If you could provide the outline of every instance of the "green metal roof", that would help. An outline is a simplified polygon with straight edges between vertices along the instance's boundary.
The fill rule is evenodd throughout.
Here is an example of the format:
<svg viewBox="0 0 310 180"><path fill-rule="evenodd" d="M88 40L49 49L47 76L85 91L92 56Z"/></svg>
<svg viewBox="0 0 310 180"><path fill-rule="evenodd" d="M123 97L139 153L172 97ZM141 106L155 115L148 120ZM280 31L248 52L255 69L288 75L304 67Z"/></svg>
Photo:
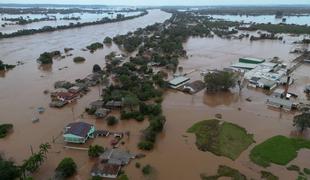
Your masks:
<svg viewBox="0 0 310 180"><path fill-rule="evenodd" d="M184 82L189 80L190 78L182 76L181 76L179 77L178 77L170 81L169 80L169 84L173 85L177 85Z"/></svg>

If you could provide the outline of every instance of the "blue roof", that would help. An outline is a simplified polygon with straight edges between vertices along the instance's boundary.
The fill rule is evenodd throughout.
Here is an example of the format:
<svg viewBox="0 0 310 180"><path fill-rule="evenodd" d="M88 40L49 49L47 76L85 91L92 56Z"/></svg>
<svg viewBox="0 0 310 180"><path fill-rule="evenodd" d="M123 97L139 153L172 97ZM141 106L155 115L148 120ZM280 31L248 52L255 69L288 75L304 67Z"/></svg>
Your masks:
<svg viewBox="0 0 310 180"><path fill-rule="evenodd" d="M86 138L88 135L88 133L91 129L93 125L83 122L73 122L75 123L71 123L66 126L66 130L65 134L72 134L77 136L84 137Z"/></svg>

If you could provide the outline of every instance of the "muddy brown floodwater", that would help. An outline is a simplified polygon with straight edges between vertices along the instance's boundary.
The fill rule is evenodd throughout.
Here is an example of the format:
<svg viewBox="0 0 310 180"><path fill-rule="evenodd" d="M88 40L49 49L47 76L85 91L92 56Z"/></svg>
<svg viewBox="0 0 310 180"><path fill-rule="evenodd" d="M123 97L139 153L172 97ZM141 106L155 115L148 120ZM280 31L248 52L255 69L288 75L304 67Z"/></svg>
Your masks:
<svg viewBox="0 0 310 180"><path fill-rule="evenodd" d="M5 138L0 140L0 149L8 157L13 157L18 164L30 155L30 144L36 151L40 143L51 142L53 137L58 137L48 155L48 159L34 175L35 179L47 179L53 176L54 170L61 159L67 156L74 158L78 166L78 174L71 179L88 179L93 161L89 159L85 151L65 149L61 134L63 127L78 117L89 103L97 99L99 95L98 88L92 88L91 92L80 99L76 104L72 104L60 110L48 108L40 117L40 122L35 124L30 123L36 107L42 106L47 107L50 97L43 94L43 90L52 88L53 83L58 80L73 80L84 76L90 73L92 66L96 63L103 65L105 55L112 51L119 51L115 45L99 50L92 54L79 50L92 42L101 41L107 35L112 36L125 33L141 27L168 19L171 15L158 10L153 10L146 16L124 22L87 27L59 32L47 33L4 40L0 40L0 57L7 63L13 63L19 60L24 60L26 64L18 67L4 75L0 80L0 122L14 123L14 132ZM255 141L259 143L274 135L288 135L295 130L292 126L293 113L282 112L268 109L264 103L267 97L264 93L251 89L244 88L240 94L236 90L216 95L207 95L203 91L191 96L180 92L168 91L162 104L164 113L167 119L164 130L159 136L155 148L150 152L144 152L146 157L139 160L133 160L128 166L124 168L130 179L193 180L200 179L200 173L215 174L218 165L224 164L238 169L250 178L260 179L259 171L263 169L250 162L248 157L250 150L255 144L251 145L236 161L223 157L219 157L207 152L200 151L196 148L194 135L185 132L194 123L206 119L213 118L215 114L219 113L223 114L223 120L235 123L246 128L248 132L254 134ZM223 68L238 60L239 56L250 56L268 58L276 56L288 63L296 56L288 53L294 45L277 41L264 41L250 42L246 40L225 40L217 38L191 38L183 45L188 52L189 58L180 60L180 65L184 67L184 72L196 69L206 69ZM124 139L125 145L121 148L135 152L140 152L136 146L140 136L140 131L147 126L149 122L123 121L113 128L107 127L105 123L84 115L85 122L93 123L99 129L108 129L114 131L131 131L130 139ZM72 47L76 49L72 52L75 56L80 55L86 57L86 62L82 64L74 64L71 57L54 61L53 67L45 69L39 68L34 59L44 51L59 50L65 47ZM294 74L296 81L292 88L300 93L304 83L310 83L309 77L310 65L303 65ZM267 169L282 179L295 179L298 173L287 171L285 167L273 165ZM309 157L310 151L302 150L293 162L302 167L310 167ZM144 177L139 169L135 168L135 162L139 162L143 165L148 164L154 167L155 173L149 177ZM88 142L83 147L93 144L108 146L109 139L97 138ZM190 74L192 80L201 78L198 71ZM70 68L59 71L58 68L67 66ZM251 97L252 102L245 101L246 97Z"/></svg>

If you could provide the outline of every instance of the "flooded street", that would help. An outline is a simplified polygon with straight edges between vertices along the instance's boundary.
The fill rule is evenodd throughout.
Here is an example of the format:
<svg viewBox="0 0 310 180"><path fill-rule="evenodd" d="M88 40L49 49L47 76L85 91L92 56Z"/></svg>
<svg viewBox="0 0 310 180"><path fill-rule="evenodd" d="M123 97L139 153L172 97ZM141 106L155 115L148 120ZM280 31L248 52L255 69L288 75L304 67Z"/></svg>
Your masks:
<svg viewBox="0 0 310 180"><path fill-rule="evenodd" d="M89 159L86 151L65 149L62 134L63 127L78 118L89 103L99 98L99 91L97 87L92 88L90 92L75 103L60 109L52 109L47 107L50 100L49 95L44 95L43 91L47 89L51 90L55 81L62 80L72 81L90 74L94 64L105 65L104 56L113 51L120 51L116 45L99 50L92 54L81 50L92 42L103 41L104 37L122 34L168 19L171 15L159 10L150 10L148 15L127 21L53 32L0 40L0 57L5 63L14 64L18 61L22 61L26 63L0 76L0 123L14 123L14 132L0 140L0 151L4 153L6 157L13 157L16 162L20 163L31 154L30 145L36 151L41 143L50 142L52 146L47 159L35 174L33 178L43 180L53 176L57 164L65 157L72 157L78 165L78 174L72 179L89 179L93 161ZM230 92L226 92L215 95L210 95L202 91L194 95L190 95L170 90L164 95L163 110L167 120L163 132L159 136L155 148L150 152L144 152L147 157L137 160L133 160L124 170L130 179L195 180L200 178L200 173L215 174L218 166L223 164L239 170L250 178L260 179L260 172L263 168L257 166L249 160L249 153L255 144L253 144L235 161L206 152L199 151L196 146L194 134L186 134L186 130L196 122L212 118L218 113L222 114L223 120L237 124L247 129L249 133L254 134L255 142L259 143L274 135L284 135L289 136L295 129L292 125L293 113L284 112L268 109L265 103L267 96L261 91L244 88L240 94L235 88ZM248 56L270 59L276 56L288 64L297 56L288 52L295 46L290 41L286 42L268 40L251 42L247 39L241 40L231 40L215 38L190 38L184 45L189 59L180 59L180 66L183 66L185 72L197 69L189 76L193 79L201 79L198 70L217 69L226 67L237 61L239 57ZM84 115L85 122L94 123L97 129L108 129L112 131L130 131L131 135L129 139L124 139L125 145L121 148L135 152L140 152L137 147L140 136L140 131L149 125L147 121L140 123L133 120L129 121L123 120L116 126L112 128L107 126L105 122ZM41 68L35 60L43 51L62 50L66 47L73 48L72 57L54 61L52 67ZM297 82L291 88L301 94L304 83L310 83L309 77L310 65L302 65L293 75ZM266 169L283 179L293 179L297 176L296 172L286 170L285 166L273 165ZM309 158L310 151L304 149L293 162L301 167L310 167L310 162L304 160ZM155 173L150 177L143 177L141 170L135 167L135 162L140 162L142 166L148 164L154 167ZM35 109L41 106L46 107L46 112L39 116L41 122L34 124L30 121L35 114ZM106 146L110 143L108 138L97 138L82 146L86 147L92 143ZM71 60L75 56L82 56L86 58L85 63L76 64ZM250 96L253 102L245 101ZM58 69L66 66L70 67L62 70ZM54 137L56 139L55 143L51 143Z"/></svg>

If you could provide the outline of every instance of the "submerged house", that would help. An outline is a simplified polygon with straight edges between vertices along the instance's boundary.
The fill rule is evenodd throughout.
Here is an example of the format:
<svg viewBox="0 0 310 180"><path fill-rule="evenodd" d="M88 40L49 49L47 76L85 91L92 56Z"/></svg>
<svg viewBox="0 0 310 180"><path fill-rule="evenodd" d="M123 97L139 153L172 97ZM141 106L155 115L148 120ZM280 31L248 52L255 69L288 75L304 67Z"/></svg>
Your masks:
<svg viewBox="0 0 310 180"><path fill-rule="evenodd" d="M107 178L117 178L118 175L121 169L121 166L119 165L114 164L110 164L99 162L97 162L93 167L91 171L91 175L93 176L97 176Z"/></svg>
<svg viewBox="0 0 310 180"><path fill-rule="evenodd" d="M124 151L117 149L108 149L103 153L101 154L98 161L93 167L91 171L91 175L94 176L99 176L105 178L116 178L122 166L127 165L130 161L132 159L136 158L136 155L126 151Z"/></svg>
<svg viewBox="0 0 310 180"><path fill-rule="evenodd" d="M105 102L101 100L97 100L92 102L91 102L89 106L90 109L96 109L103 108L105 104Z"/></svg>
<svg viewBox="0 0 310 180"><path fill-rule="evenodd" d="M64 140L65 142L76 143L85 143L88 138L94 138L94 135L95 129L94 125L83 122L76 122L68 124L65 128L64 135L63 134Z"/></svg>
<svg viewBox="0 0 310 180"><path fill-rule="evenodd" d="M199 80L192 82L184 85L183 90L185 92L192 94L196 93L202 90L206 87L204 82Z"/></svg>
<svg viewBox="0 0 310 180"><path fill-rule="evenodd" d="M65 102L70 103L74 101L78 98L78 94L76 94L68 92L60 92L55 94L57 100Z"/></svg>

